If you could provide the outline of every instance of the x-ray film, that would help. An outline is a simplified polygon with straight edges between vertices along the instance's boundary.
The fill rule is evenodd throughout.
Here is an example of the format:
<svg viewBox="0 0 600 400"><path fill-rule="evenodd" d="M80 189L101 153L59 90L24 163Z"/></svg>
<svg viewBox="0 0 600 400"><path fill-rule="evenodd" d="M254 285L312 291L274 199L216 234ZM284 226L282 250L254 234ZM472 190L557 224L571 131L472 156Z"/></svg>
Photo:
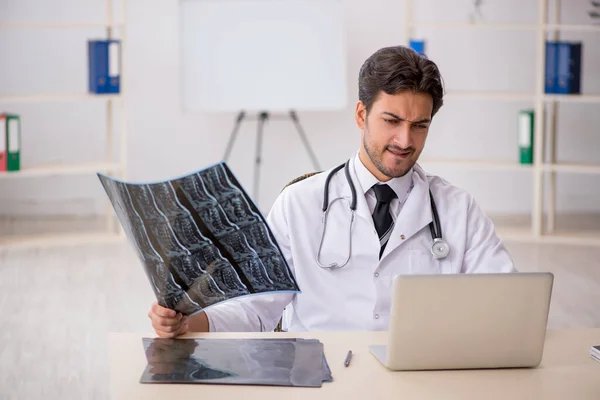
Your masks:
<svg viewBox="0 0 600 400"><path fill-rule="evenodd" d="M289 338L259 339L180 339L142 338L147 361L147 365L140 379L140 383L189 383L259 385L319 387L325 382L331 382L333 378L323 350L323 344L315 339Z"/></svg>
<svg viewBox="0 0 600 400"><path fill-rule="evenodd" d="M124 182L102 174L98 175L127 237L137 253L160 305L190 315L221 302L238 297L270 292L300 292L297 283L277 243L264 218L225 163L221 162L200 171L172 180L150 183Z"/></svg>

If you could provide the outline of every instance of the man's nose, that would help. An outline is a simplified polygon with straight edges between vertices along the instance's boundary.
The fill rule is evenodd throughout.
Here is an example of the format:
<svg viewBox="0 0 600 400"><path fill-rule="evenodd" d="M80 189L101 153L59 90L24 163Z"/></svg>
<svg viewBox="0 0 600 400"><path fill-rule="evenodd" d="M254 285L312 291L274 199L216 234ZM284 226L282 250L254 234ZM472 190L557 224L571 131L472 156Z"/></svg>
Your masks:
<svg viewBox="0 0 600 400"><path fill-rule="evenodd" d="M398 129L394 138L394 143L404 149L408 148L412 146L412 132L411 127L412 129L411 123L407 122L408 121L403 121L398 127Z"/></svg>

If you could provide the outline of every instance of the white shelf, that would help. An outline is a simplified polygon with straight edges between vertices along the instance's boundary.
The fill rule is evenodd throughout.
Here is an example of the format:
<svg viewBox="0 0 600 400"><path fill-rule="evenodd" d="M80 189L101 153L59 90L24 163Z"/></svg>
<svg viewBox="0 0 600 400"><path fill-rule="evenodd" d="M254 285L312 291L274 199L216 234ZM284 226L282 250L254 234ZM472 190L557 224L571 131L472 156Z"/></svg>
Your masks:
<svg viewBox="0 0 600 400"><path fill-rule="evenodd" d="M408 24L411 27L417 28L446 29L471 29L494 30L502 30L535 31L539 27L535 24L522 24L500 23L479 23L457 22L414 21Z"/></svg>
<svg viewBox="0 0 600 400"><path fill-rule="evenodd" d="M561 163L554 164L544 164L544 171L557 172L579 173L584 174L600 174L600 165L594 164L583 164Z"/></svg>
<svg viewBox="0 0 600 400"><path fill-rule="evenodd" d="M454 22L420 21L413 21L409 23L409 28L424 28L437 29L460 30L470 29L491 30L518 31L535 31L541 26L534 23L530 24L522 23L508 23L476 22L472 23L468 22ZM584 24L546 24L541 27L546 31L564 31L587 32L600 32L600 25Z"/></svg>
<svg viewBox="0 0 600 400"><path fill-rule="evenodd" d="M538 237L534 236L529 228L497 228L496 231L497 235L505 242L549 244L564 244L586 246L600 246L600 231L596 232L575 231L571 232L549 233L544 234Z"/></svg>
<svg viewBox="0 0 600 400"><path fill-rule="evenodd" d="M106 243L119 242L124 240L125 236L118 233L109 233L83 232L81 233L57 233L39 234L16 236L0 236L0 248L6 247L15 248L40 247L67 246L94 243Z"/></svg>
<svg viewBox="0 0 600 400"><path fill-rule="evenodd" d="M534 164L521 164L517 162L503 161L475 160L447 159L424 158L418 161L420 165L438 165L462 167L477 170L484 169L488 170L511 171L533 171ZM600 174L600 164L586 164L564 163L559 163L553 164L547 163L542 166L542 170L548 172L562 172L588 174Z"/></svg>
<svg viewBox="0 0 600 400"><path fill-rule="evenodd" d="M8 95L0 96L0 102L8 103L27 102L55 102L76 101L117 100L121 98L121 94L100 94L78 93L46 93L42 94L14 95Z"/></svg>
<svg viewBox="0 0 600 400"><path fill-rule="evenodd" d="M124 169L123 165L116 163L85 163L83 164L61 165L51 165L27 168L17 171L6 171L0 172L0 179L5 179L31 177L56 176L63 175L95 174L97 172L110 172L121 171Z"/></svg>
<svg viewBox="0 0 600 400"><path fill-rule="evenodd" d="M535 101L537 96L533 93L500 92L488 91L448 91L444 96L445 99L484 99L510 101ZM580 94L544 94L543 99L547 102L554 101L568 103L600 103L600 95Z"/></svg>
<svg viewBox="0 0 600 400"><path fill-rule="evenodd" d="M600 95L573 94L545 94L544 97L545 101L553 101L569 103L600 103Z"/></svg>
<svg viewBox="0 0 600 400"><path fill-rule="evenodd" d="M600 232L572 231L574 232L564 232L550 233L542 235L537 241L542 243L563 244L587 246L600 246Z"/></svg>
<svg viewBox="0 0 600 400"><path fill-rule="evenodd" d="M488 91L448 91L444 97L450 99L456 98L461 99L488 99L493 100L516 101L535 101L535 94L533 93L500 92Z"/></svg>
<svg viewBox="0 0 600 400"><path fill-rule="evenodd" d="M600 25L582 24L545 24L545 29L549 31L555 31L559 30L564 31L589 32L600 32Z"/></svg>
<svg viewBox="0 0 600 400"><path fill-rule="evenodd" d="M497 229L498 236L505 242L510 242L548 244L563 244L585 246L600 246L600 232L585 232L575 231L571 232L549 233L544 234L538 237L533 236L530 229L512 229Z"/></svg>
<svg viewBox="0 0 600 400"><path fill-rule="evenodd" d="M120 29L124 28L124 24L120 23L112 23L109 21L99 21L75 22L67 21L63 22L57 21L33 21L29 22L25 21L21 21L17 22L0 22L0 29L63 29L86 28L115 28Z"/></svg>
<svg viewBox="0 0 600 400"><path fill-rule="evenodd" d="M521 164L517 162L503 161L472 160L449 159L425 158L419 161L419 164L424 165L439 165L463 167L471 169L481 169L507 171L531 171L533 166L528 164Z"/></svg>
<svg viewBox="0 0 600 400"><path fill-rule="evenodd" d="M513 227L509 226L496 226L496 233L502 240L507 241L515 241L519 242L526 241L534 241L535 238L532 234L530 227L517 226Z"/></svg>

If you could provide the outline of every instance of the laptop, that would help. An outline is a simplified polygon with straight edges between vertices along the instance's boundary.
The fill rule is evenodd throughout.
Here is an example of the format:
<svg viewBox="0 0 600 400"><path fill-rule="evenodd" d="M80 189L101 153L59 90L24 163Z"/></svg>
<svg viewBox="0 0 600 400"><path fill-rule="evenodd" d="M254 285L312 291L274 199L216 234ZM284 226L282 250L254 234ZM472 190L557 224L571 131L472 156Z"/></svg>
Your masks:
<svg viewBox="0 0 600 400"><path fill-rule="evenodd" d="M371 353L389 370L428 370L514 368L537 367L541 362L545 339L554 275L548 272L528 273L409 275L399 275L394 278L388 341L385 346L370 346Z"/></svg>

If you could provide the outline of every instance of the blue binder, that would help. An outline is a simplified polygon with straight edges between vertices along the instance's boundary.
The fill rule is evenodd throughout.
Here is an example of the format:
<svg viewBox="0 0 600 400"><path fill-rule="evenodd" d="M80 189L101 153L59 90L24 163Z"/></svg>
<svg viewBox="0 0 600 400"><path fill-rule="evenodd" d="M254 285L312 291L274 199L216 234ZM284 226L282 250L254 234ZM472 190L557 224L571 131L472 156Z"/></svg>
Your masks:
<svg viewBox="0 0 600 400"><path fill-rule="evenodd" d="M425 55L425 44L424 40L413 40L412 38L409 42L409 46L418 53Z"/></svg>
<svg viewBox="0 0 600 400"><path fill-rule="evenodd" d="M120 92L121 53L119 40L88 40L88 61L89 83L88 92L96 94L112 94Z"/></svg>
<svg viewBox="0 0 600 400"><path fill-rule="evenodd" d="M548 41L546 43L546 52L545 75L545 93L558 93L557 85L557 81L558 45L556 42Z"/></svg>
<svg viewBox="0 0 600 400"><path fill-rule="evenodd" d="M582 43L560 42L558 44L557 83L557 93L564 94L580 94L581 88L581 70L582 48Z"/></svg>

